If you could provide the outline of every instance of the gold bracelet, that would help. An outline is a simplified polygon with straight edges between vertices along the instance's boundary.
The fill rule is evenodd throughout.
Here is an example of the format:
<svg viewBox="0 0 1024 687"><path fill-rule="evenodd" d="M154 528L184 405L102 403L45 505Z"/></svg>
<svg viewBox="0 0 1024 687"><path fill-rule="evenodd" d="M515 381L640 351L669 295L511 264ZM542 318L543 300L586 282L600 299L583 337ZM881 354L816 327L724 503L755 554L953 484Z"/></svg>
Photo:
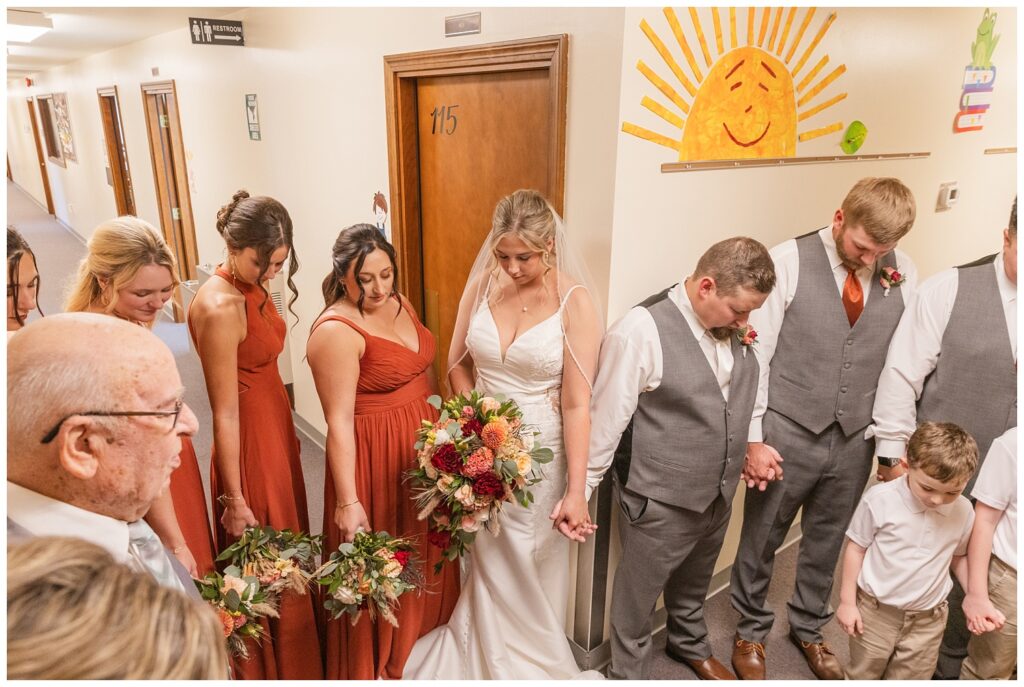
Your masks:
<svg viewBox="0 0 1024 687"><path fill-rule="evenodd" d="M244 495L235 496L231 496L226 494L222 494L217 497L217 501L223 506L227 506L226 501L244 501L245 499Z"/></svg>
<svg viewBox="0 0 1024 687"><path fill-rule="evenodd" d="M340 509L342 510L352 505L354 505L360 502L359 499L357 499L349 503L345 504L336 505L336 509Z"/></svg>
<svg viewBox="0 0 1024 687"><path fill-rule="evenodd" d="M187 549L187 544L182 544L172 549L172 554L176 555Z"/></svg>

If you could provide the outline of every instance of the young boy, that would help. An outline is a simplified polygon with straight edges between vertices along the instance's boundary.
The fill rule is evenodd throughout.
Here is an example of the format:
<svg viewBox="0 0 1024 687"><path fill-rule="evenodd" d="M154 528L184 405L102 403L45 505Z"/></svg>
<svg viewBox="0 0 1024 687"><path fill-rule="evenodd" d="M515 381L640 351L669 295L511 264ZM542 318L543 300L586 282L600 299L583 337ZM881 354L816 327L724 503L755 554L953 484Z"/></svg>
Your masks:
<svg viewBox="0 0 1024 687"><path fill-rule="evenodd" d="M850 635L850 661L845 670L847 679L929 679L934 672L948 613L946 598L951 589L950 568L966 588L967 584L966 556L974 515L970 502L961 494L978 465L977 443L968 433L952 423L924 422L909 439L905 461L907 474L869 490L863 497L846 532L840 603L836 616L842 628Z"/></svg>
<svg viewBox="0 0 1024 687"><path fill-rule="evenodd" d="M970 638L967 658L962 664L960 679L1009 679L1016 663L1016 609L1017 443L1017 431L1014 427L993 442L971 493L975 500L975 520L967 557L969 583L963 606L969 629L976 635Z"/></svg>

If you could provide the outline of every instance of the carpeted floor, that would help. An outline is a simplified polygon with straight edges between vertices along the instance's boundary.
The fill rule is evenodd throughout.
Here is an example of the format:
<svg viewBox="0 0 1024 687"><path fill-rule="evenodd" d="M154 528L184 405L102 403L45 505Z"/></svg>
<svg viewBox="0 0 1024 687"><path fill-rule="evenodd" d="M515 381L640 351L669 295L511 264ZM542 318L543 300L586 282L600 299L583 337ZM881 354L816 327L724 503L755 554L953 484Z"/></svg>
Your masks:
<svg viewBox="0 0 1024 687"><path fill-rule="evenodd" d="M37 257L41 278L40 301L43 312L49 314L60 312L65 290L86 250L81 240L59 223L18 187L8 182L8 224L12 224L24 235ZM769 599L779 618L766 644L769 679L782 680L814 679L798 649L789 642L785 605L792 591L798 543L783 550L777 557ZM207 492L212 432L212 418L201 368L184 325L162 318L153 331L173 350L186 391L186 400L199 419L200 431L194 441ZM737 615L730 605L726 588L712 596L708 601L705 612L714 653L725 665L729 665ZM322 531L324 465L325 461L323 450L300 432L303 464L312 533ZM651 677L655 679L696 679L690 669L668 658L664 653L665 640L663 631L655 640L655 652ZM825 637L842 662L848 658L846 635L833 621L826 627ZM838 602L838 584L833 591L833 605Z"/></svg>

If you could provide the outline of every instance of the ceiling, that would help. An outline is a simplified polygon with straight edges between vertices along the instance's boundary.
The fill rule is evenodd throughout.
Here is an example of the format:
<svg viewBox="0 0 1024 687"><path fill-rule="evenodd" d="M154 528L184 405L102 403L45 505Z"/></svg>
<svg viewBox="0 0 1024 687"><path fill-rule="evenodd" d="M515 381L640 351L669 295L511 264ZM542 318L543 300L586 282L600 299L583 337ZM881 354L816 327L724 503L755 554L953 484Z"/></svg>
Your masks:
<svg viewBox="0 0 1024 687"><path fill-rule="evenodd" d="M192 16L220 18L245 8L237 7L205 7L199 8L179 7L148 8L144 7L7 7L11 9L41 12L53 21L53 29L31 43L25 44L8 43L7 79L15 79L76 61L92 54L103 52L172 30L187 28L187 17Z"/></svg>

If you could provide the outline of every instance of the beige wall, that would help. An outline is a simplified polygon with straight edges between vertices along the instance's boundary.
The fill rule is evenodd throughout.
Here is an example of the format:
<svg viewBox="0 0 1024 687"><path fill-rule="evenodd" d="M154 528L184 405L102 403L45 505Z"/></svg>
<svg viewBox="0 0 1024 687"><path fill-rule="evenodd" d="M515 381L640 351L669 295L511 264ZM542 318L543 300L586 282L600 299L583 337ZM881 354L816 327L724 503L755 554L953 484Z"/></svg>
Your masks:
<svg viewBox="0 0 1024 687"><path fill-rule="evenodd" d="M38 164L27 106L25 97L9 97L7 117L7 132L8 158L13 179L44 207L46 206L44 190Z"/></svg>
<svg viewBox="0 0 1024 687"><path fill-rule="evenodd" d="M298 326L291 330L297 413L323 432L326 428L307 365L302 362L306 331L322 307L319 285L330 265L329 250L339 230L353 223L372 220L371 201L374 191L389 191L382 59L383 55L565 33L570 33L565 218L573 235L578 238L602 290L608 281L623 9L543 9L491 8L483 11L483 34L444 39L443 16L464 12L460 9L260 9L243 10L229 17L245 21L246 48L191 46L186 27L40 74L31 90L16 82L8 84L9 137L16 180L22 165L31 163L23 149L24 132L15 128L26 95L67 92L79 162L64 168L49 164L57 216L86 238L97 224L115 215L114 195L104 178L105 155L95 88L117 84L139 216L159 223L139 83L174 78L180 104L200 262L219 262L224 247L214 228L216 211L239 188L277 197L288 207L295 226L300 271L296 277ZM246 93L258 93L263 142L248 140L243 100ZM41 198L41 187L22 184L34 197ZM159 67L159 77L151 77L151 67Z"/></svg>

